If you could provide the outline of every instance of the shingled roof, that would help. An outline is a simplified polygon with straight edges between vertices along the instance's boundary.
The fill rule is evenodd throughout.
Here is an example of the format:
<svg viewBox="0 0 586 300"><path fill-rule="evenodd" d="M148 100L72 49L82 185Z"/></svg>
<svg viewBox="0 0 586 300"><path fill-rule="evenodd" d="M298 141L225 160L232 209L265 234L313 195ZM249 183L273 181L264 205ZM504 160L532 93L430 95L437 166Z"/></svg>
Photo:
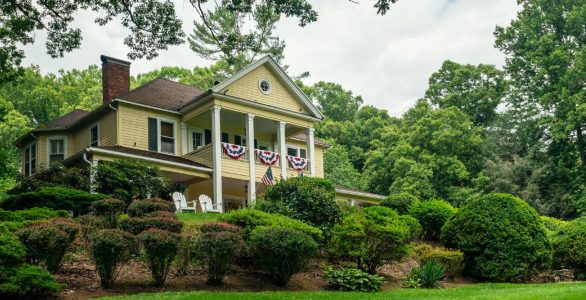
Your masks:
<svg viewBox="0 0 586 300"><path fill-rule="evenodd" d="M211 167L179 156L171 155L155 152L121 146L101 146L97 147L92 148L107 150L127 154L143 157L146 157L161 160L197 167L204 168L211 168Z"/></svg>
<svg viewBox="0 0 586 300"><path fill-rule="evenodd" d="M76 109L66 114L40 127L40 129L61 129L66 128L70 126L88 114L90 112L80 109Z"/></svg>
<svg viewBox="0 0 586 300"><path fill-rule="evenodd" d="M178 110L186 104L200 95L204 94L204 91L188 85L183 84L173 81L161 78L157 78L129 92L115 98L141 104L169 110Z"/></svg>

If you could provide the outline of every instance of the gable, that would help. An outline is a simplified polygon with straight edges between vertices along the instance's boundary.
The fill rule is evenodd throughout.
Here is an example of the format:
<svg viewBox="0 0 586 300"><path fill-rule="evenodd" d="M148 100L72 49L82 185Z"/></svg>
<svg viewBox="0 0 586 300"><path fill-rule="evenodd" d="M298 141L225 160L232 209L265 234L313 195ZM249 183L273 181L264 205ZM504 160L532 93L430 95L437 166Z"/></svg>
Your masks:
<svg viewBox="0 0 586 300"><path fill-rule="evenodd" d="M319 111L295 84L293 81L275 61L270 56L266 56L243 69L227 80L217 85L213 88L213 92L219 93L256 102L270 106L288 110L292 112L305 114L320 119L324 117ZM270 93L263 93L259 86L261 80L267 80L270 84L271 88Z"/></svg>

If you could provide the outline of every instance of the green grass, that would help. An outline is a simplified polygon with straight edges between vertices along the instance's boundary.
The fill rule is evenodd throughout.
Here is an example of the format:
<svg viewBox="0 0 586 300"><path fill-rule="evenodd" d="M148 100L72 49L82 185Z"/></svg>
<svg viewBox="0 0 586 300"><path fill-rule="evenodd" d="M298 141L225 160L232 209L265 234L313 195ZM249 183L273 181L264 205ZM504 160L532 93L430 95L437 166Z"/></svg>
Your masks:
<svg viewBox="0 0 586 300"><path fill-rule="evenodd" d="M403 289L392 291L376 293L325 292L252 292L248 293L234 292L168 292L104 298L99 299L143 299L160 300L207 299L211 300L220 299L257 300L270 299L297 299L301 300L318 299L347 300L360 299L379 299L383 300L404 299L433 299L437 300L458 299L518 299L522 300L539 299L573 299L580 300L586 298L586 282L576 282L574 283L536 284L476 284L458 288L436 290L414 289Z"/></svg>
<svg viewBox="0 0 586 300"><path fill-rule="evenodd" d="M220 215L219 213L203 213L183 212L185 213L180 213L177 215L179 220L183 222L184 222L185 225L195 225L204 223L217 221L217 220Z"/></svg>

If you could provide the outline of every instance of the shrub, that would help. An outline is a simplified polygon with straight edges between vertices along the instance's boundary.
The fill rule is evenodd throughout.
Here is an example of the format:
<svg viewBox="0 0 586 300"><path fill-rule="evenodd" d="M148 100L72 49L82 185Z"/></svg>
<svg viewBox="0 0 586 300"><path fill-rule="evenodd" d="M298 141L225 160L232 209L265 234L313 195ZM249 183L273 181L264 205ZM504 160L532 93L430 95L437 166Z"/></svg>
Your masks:
<svg viewBox="0 0 586 300"><path fill-rule="evenodd" d="M127 212L130 217L144 217L148 215L146 214L152 213L158 211L166 211L173 212L173 207L172 203L165 200L160 199L156 198L141 200L136 200L132 202L128 208Z"/></svg>
<svg viewBox="0 0 586 300"><path fill-rule="evenodd" d="M101 162L98 166L96 170L95 182L97 191L103 193L110 195L115 198L123 200L128 204L134 199L144 199L150 196L154 196L159 195L161 191L165 189L165 181L158 166L143 160L117 160L113 162Z"/></svg>
<svg viewBox="0 0 586 300"><path fill-rule="evenodd" d="M270 273L276 284L283 286L287 284L292 275L304 268L309 260L315 255L318 245L312 238L305 234L296 230L288 228L272 227L260 228L252 232L250 243L253 261L260 267Z"/></svg>
<svg viewBox="0 0 586 300"><path fill-rule="evenodd" d="M4 276L8 275L6 279L0 283L0 295L6 295L10 297L33 299L45 298L46 297L51 296L60 290L61 286L48 271L36 266L28 265L24 265L20 266L8 274L3 274Z"/></svg>
<svg viewBox="0 0 586 300"><path fill-rule="evenodd" d="M35 207L28 209L24 210L8 211L0 209L0 221L14 221L37 220L42 220L59 217L67 217L68 215L67 211L61 210L54 210L49 208L41 207Z"/></svg>
<svg viewBox="0 0 586 300"><path fill-rule="evenodd" d="M118 216L124 212L125 202L121 200L115 199L103 199L91 203L91 209L94 214L103 218L104 224L107 228L116 228Z"/></svg>
<svg viewBox="0 0 586 300"><path fill-rule="evenodd" d="M178 219L177 215L175 213L168 211L153 211L155 212L148 213L144 216L147 217L161 217L165 218Z"/></svg>
<svg viewBox="0 0 586 300"><path fill-rule="evenodd" d="M20 229L17 233L21 241L27 249L27 259L30 263L42 266L52 273L56 272L60 266L64 256L71 242L69 234L57 227L50 224L37 224Z"/></svg>
<svg viewBox="0 0 586 300"><path fill-rule="evenodd" d="M90 236L90 255L91 259L95 265L96 270L100 278L101 285L107 289L112 286L117 276L121 264L127 262L136 252L138 245L134 237L130 233L115 229L105 229L96 232Z"/></svg>
<svg viewBox="0 0 586 300"><path fill-rule="evenodd" d="M70 244L74 241L79 231L79 225L75 223L72 219L66 218L58 218L54 219L51 219L42 224L55 227L64 232L68 235L68 240Z"/></svg>
<svg viewBox="0 0 586 300"><path fill-rule="evenodd" d="M388 197L379 204L381 205L390 208L396 211L400 214L407 214L412 206L420 200L418 198L410 194L405 192L394 194Z"/></svg>
<svg viewBox="0 0 586 300"><path fill-rule="evenodd" d="M553 232L561 230L564 227L569 224L569 223L570 222L559 219L553 217L543 216L539 216L542 221L544 225L549 232Z"/></svg>
<svg viewBox="0 0 586 300"><path fill-rule="evenodd" d="M242 227L245 239L248 240L252 232L258 227L274 227L272 226L290 228L302 232L312 237L316 242L320 242L322 239L322 231L301 221L297 220L278 214L273 214L264 212L254 209L239 209L226 214L220 215L219 221Z"/></svg>
<svg viewBox="0 0 586 300"><path fill-rule="evenodd" d="M183 228L180 235L181 236L177 256L176 263L177 269L177 273L181 275L186 275L189 266L192 260L195 256L195 249L197 240L199 236L199 227L195 225L190 225Z"/></svg>
<svg viewBox="0 0 586 300"><path fill-rule="evenodd" d="M440 248L436 248L426 249L425 251L421 251L418 255L418 260L422 265L429 261L433 261L438 263L442 265L445 269L445 273L446 277L452 278L461 275L464 265L463 263L464 259L464 255L461 251L457 250L452 250L439 247Z"/></svg>
<svg viewBox="0 0 586 300"><path fill-rule="evenodd" d="M551 237L553 248L553 262L555 267L573 269L577 277L586 278L586 222L572 221L557 232Z"/></svg>
<svg viewBox="0 0 586 300"><path fill-rule="evenodd" d="M451 206L450 204L443 200L429 200L427 201L422 201L414 204L409 211L409 214L413 217L418 220L423 230L423 238L434 241L439 240L442 228L446 221L456 213L456 209Z"/></svg>
<svg viewBox="0 0 586 300"><path fill-rule="evenodd" d="M421 230L416 220L409 216L400 216L393 210L389 208L381 206L373 206L349 216L341 224L334 226L333 235L328 247L331 254L344 259L350 259L355 260L359 268L371 274L375 273L376 269L387 261L401 259L407 252L410 244Z"/></svg>
<svg viewBox="0 0 586 300"><path fill-rule="evenodd" d="M25 246L21 243L17 236L11 233L0 234L0 270L5 268L14 266L20 264L24 259L26 255L26 250Z"/></svg>
<svg viewBox="0 0 586 300"><path fill-rule="evenodd" d="M0 202L0 207L9 210L19 210L28 209L34 207L44 207L56 210L64 210L73 212L74 216L88 214L91 202L109 197L102 194L94 194L79 190L62 187L43 187L36 191L32 192L26 192L8 197Z"/></svg>
<svg viewBox="0 0 586 300"><path fill-rule="evenodd" d="M67 187L82 190L89 190L89 170L72 167L73 168L68 168L58 163L53 163L47 168L38 171L33 175L29 177L25 177L23 176L19 178L16 186L7 193L14 195L27 192L35 191L43 187L49 187L56 186Z"/></svg>
<svg viewBox="0 0 586 300"><path fill-rule="evenodd" d="M537 268L548 264L551 253L551 246L546 235L545 228L535 210L522 200L511 195L494 193L485 195L462 208L442 227L441 241L448 247L460 249L464 254L465 272L473 276L495 281L518 281L524 279Z"/></svg>
<svg viewBox="0 0 586 300"><path fill-rule="evenodd" d="M153 228L170 231L171 232L180 233L183 224L179 220L171 218L157 217L150 217L146 218L130 218L124 219L120 221L120 228L131 233L136 235L148 229Z"/></svg>
<svg viewBox="0 0 586 300"><path fill-rule="evenodd" d="M265 190L263 199L258 204L259 210L271 213L277 213L297 219L324 230L331 228L340 221L341 215L340 209L335 199L335 187L328 180L309 177L296 177L285 180L280 180L276 185L270 186Z"/></svg>
<svg viewBox="0 0 586 300"><path fill-rule="evenodd" d="M200 226L200 233L196 241L195 248L195 258L202 266L208 275L208 284L213 286L221 284L230 264L237 258L244 249L244 244L239 227L230 224L216 223L207 223Z"/></svg>
<svg viewBox="0 0 586 300"><path fill-rule="evenodd" d="M375 292L380 291L384 282L384 278L377 275L372 275L357 269L348 268L350 269L343 268L336 270L328 266L324 271L324 276L328 283L328 287L335 290L344 291L369 292Z"/></svg>
<svg viewBox="0 0 586 300"><path fill-rule="evenodd" d="M432 260L423 263L421 266L417 266L413 268L404 284L405 287L412 288L417 288L421 287L426 288L441 288L440 280L444 278L444 266Z"/></svg>
<svg viewBox="0 0 586 300"><path fill-rule="evenodd" d="M154 280L155 286L162 286L165 281L172 262L177 253L179 244L179 236L174 233L158 229L152 228L140 234L140 239L142 243L145 255Z"/></svg>

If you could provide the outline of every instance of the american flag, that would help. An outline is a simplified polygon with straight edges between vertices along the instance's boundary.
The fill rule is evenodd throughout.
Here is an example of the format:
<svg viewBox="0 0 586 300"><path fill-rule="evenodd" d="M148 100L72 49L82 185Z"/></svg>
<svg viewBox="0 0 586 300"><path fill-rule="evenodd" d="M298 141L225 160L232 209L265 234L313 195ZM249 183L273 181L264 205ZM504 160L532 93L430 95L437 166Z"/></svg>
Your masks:
<svg viewBox="0 0 586 300"><path fill-rule="evenodd" d="M273 180L274 180L271 167L269 165L269 167L265 173L261 180L263 184L268 185L273 185Z"/></svg>

